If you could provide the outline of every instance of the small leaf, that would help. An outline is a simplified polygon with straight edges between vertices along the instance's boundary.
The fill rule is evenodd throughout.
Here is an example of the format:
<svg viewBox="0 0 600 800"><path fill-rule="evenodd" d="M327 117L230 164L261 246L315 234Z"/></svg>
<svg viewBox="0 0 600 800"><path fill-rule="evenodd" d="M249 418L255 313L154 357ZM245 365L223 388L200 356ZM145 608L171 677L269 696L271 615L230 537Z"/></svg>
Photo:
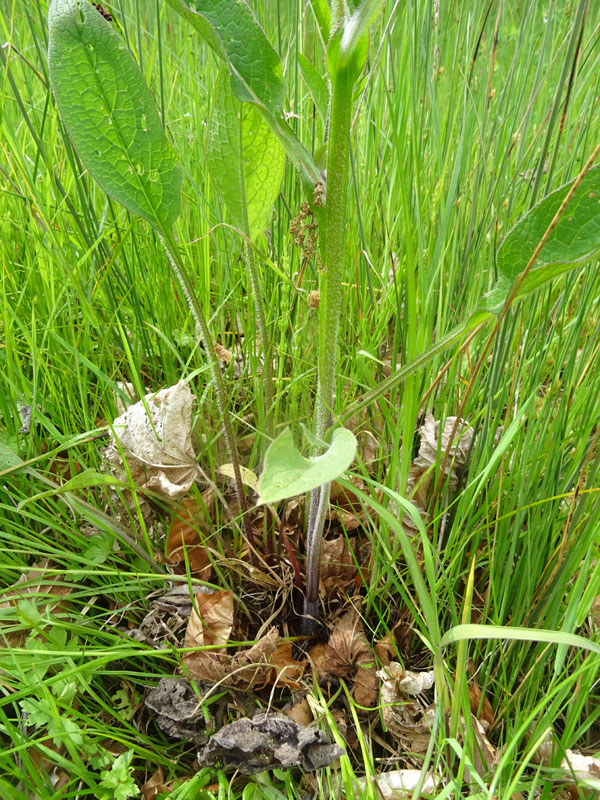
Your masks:
<svg viewBox="0 0 600 800"><path fill-rule="evenodd" d="M118 480L112 475L98 472L92 468L85 470L59 486L26 498L19 503L17 508L20 510L29 503L36 502L45 497L52 496L69 492L101 486L117 486L128 487L127 482Z"/></svg>
<svg viewBox="0 0 600 800"><path fill-rule="evenodd" d="M209 122L207 142L207 161L211 177L216 190L227 207L235 226L245 232L246 226L246 212L250 236L253 240L268 224L273 212L273 207L282 183L285 164L285 153L277 137L271 130L257 107L248 103L240 103L231 91L227 71L222 68L217 79Z"/></svg>
<svg viewBox="0 0 600 800"><path fill-rule="evenodd" d="M273 503L283 499L304 493L335 479L348 469L354 458L357 446L357 441L353 433L347 429L340 428L334 431L329 449L322 455L312 458L305 458L294 445L291 431L287 429L271 443L266 453L264 469L259 482L259 504Z"/></svg>
<svg viewBox="0 0 600 800"><path fill-rule="evenodd" d="M152 96L137 65L122 40L112 27L87 0L52 0L49 11L49 67L52 86L62 119L82 162L103 190L133 213L142 216L158 229L171 227L179 212L181 174L174 151L167 140Z"/></svg>

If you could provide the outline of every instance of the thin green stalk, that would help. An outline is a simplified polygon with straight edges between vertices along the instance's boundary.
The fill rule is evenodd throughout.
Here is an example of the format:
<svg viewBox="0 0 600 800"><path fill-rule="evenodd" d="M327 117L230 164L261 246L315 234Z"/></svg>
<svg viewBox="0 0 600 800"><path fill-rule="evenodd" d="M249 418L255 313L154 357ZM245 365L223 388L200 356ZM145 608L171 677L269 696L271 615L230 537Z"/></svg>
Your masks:
<svg viewBox="0 0 600 800"><path fill-rule="evenodd" d="M179 255L177 246L172 231L164 230L159 234L173 270L179 282L187 301L206 352L214 384L217 403L223 429L228 456L233 467L235 479L236 491L243 517L244 532L250 548L250 556L254 560L254 539L250 522L246 513L248 509L244 492L239 460L231 422L227 411L226 392L215 351L213 339L207 322L192 286L188 275Z"/></svg>

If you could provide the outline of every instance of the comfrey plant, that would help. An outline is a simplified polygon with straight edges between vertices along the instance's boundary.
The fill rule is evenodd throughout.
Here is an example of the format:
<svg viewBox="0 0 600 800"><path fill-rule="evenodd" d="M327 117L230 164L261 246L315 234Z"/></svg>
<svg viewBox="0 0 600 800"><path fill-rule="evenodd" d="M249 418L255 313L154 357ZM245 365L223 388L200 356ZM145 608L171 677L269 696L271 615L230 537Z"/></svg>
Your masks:
<svg viewBox="0 0 600 800"><path fill-rule="evenodd" d="M600 247L600 168L592 169L599 145L575 180L541 200L510 232L496 253L497 285L471 316L414 361L405 365L348 408L335 414L334 397L342 280L345 270L345 237L353 87L365 65L369 49L369 28L379 11L383 0L314 0L312 6L327 45L328 99L319 105L327 116L326 169L323 173L285 120L282 63L244 0L167 0L169 5L193 26L223 64L216 83L209 123L207 160L214 184L242 238L242 247L251 285L264 365L257 402L263 402L266 434L273 430L272 348L253 241L267 223L280 188L286 156L298 172L318 224L321 264L317 400L311 444L316 454L307 459L296 448L288 428L269 445L259 486L260 502L269 503L310 491L307 539L307 583L304 612L307 633L313 632L318 616L319 561L331 481L350 467L357 448L354 433L338 425L402 382L445 349L495 320L489 344L512 302L588 258ZM181 257L173 227L179 213L182 177L175 152L167 140L151 94L136 63L112 25L86 0L52 0L49 11L49 66L53 91L64 123L83 164L105 192L151 224L163 243L172 269L186 296L208 359L242 510L246 510L240 467L212 335L194 289L194 281ZM407 538L403 544L414 582L427 591ZM245 534L252 546L252 533L245 513ZM306 61L307 75L315 68ZM431 630L437 627L432 611Z"/></svg>

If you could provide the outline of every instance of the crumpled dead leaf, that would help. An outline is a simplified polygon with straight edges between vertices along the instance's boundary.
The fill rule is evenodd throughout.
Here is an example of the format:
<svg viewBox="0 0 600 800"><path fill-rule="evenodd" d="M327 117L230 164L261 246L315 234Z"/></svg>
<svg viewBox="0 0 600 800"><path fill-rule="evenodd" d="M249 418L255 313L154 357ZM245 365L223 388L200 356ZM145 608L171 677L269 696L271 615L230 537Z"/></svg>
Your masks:
<svg viewBox="0 0 600 800"><path fill-rule="evenodd" d="M304 663L293 660L291 643L279 643L279 630L273 626L253 645L233 653L225 651L233 626L233 596L231 592L219 591L209 595L201 594L196 595L197 610L192 608L184 641L185 648L210 647L210 650L198 650L186 653L183 657L184 663L190 674L214 684L218 682L228 687L246 690L250 688L261 688L270 683L294 686L304 672Z"/></svg>
<svg viewBox="0 0 600 800"><path fill-rule="evenodd" d="M357 569L350 548L354 549L356 539L347 540L344 535L331 540L323 540L321 548L321 569L320 578L322 594L328 597L334 596L352 582L357 574Z"/></svg>
<svg viewBox="0 0 600 800"><path fill-rule="evenodd" d="M182 677L167 677L161 679L156 688L149 693L145 700L145 706L156 714L156 723L163 732L171 737L191 742L198 746L204 745L208 739L206 732L206 722L198 696L189 680Z"/></svg>
<svg viewBox="0 0 600 800"><path fill-rule="evenodd" d="M325 767L345 753L339 746L330 743L325 733L317 729L300 726L287 716L277 713L261 713L251 719L243 718L221 728L211 739L202 752L198 754L198 761L203 766L221 763L225 769L236 769L245 774L253 774L270 769L287 769L299 766L306 770L311 771Z"/></svg>
<svg viewBox="0 0 600 800"><path fill-rule="evenodd" d="M308 654L320 678L343 677L354 677L354 686L351 692L358 706L371 707L376 703L378 682L375 667L374 657L367 643L363 625L357 610L353 608L339 619L334 626L327 643L320 643L311 648Z"/></svg>
<svg viewBox="0 0 600 800"><path fill-rule="evenodd" d="M125 458L133 480L139 486L159 493L170 499L177 499L187 494L199 472L192 440L191 411L194 397L185 381L179 381L176 385L146 395L143 402L133 404L114 420L110 437L111 441L104 454L114 474L124 477L123 458ZM151 414L148 418L146 407Z"/></svg>
<svg viewBox="0 0 600 800"><path fill-rule="evenodd" d="M391 662L377 673L382 680L380 693L384 723L390 733L404 749L414 754L421 755L426 752L428 745L435 713L434 704L424 704L418 699L419 695L433 687L434 683L433 671L422 672L418 673L405 670L399 662Z"/></svg>
<svg viewBox="0 0 600 800"><path fill-rule="evenodd" d="M171 564L176 565L182 564L185 570L186 555L192 576L204 580L209 580L212 573L212 566L206 550L202 545L199 533L200 527L199 521L202 517L202 506L198 500L187 496L178 506L173 516L167 537L167 555Z"/></svg>
<svg viewBox="0 0 600 800"><path fill-rule="evenodd" d="M137 641L145 643L157 648L162 648L168 644L178 647L182 647L184 637L192 607L192 601L187 584L176 586L168 592L151 600L150 609L138 627L126 630L126 635L130 636Z"/></svg>
<svg viewBox="0 0 600 800"><path fill-rule="evenodd" d="M425 470L434 465L438 460L438 450L441 459L448 450L450 437L458 417L452 416L445 419L440 441L440 422L435 420L429 409L426 413L425 422L418 430L420 437L420 444L418 454L413 463L415 467ZM460 473L465 465L472 444L474 433L473 428L462 418L458 425L456 434L451 446L444 470L448 478L449 487L453 490L457 486Z"/></svg>

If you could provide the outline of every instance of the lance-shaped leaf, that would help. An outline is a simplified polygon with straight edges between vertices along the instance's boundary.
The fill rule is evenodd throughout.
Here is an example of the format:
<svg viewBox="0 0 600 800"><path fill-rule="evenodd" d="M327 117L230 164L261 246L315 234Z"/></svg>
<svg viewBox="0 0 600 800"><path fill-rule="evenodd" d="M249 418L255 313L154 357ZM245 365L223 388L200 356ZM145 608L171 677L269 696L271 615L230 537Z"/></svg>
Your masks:
<svg viewBox="0 0 600 800"><path fill-rule="evenodd" d="M259 482L259 504L271 503L309 491L334 480L347 470L354 458L357 446L357 439L349 429L339 428L333 432L331 444L324 454L311 458L304 457L295 446L291 431L287 428L273 441L266 452L264 469Z"/></svg>
<svg viewBox="0 0 600 800"><path fill-rule="evenodd" d="M240 103L231 91L227 71L223 68L219 73L214 93L207 138L207 161L212 181L216 190L227 207L234 225L242 230L246 230L246 211L250 237L254 239L259 232L267 226L282 182L285 164L285 153L278 139L271 130L257 107L248 103Z"/></svg>
<svg viewBox="0 0 600 800"><path fill-rule="evenodd" d="M216 55L225 62L230 72L232 89L238 100L255 104L261 111L270 128L274 131L303 178L314 183L320 180L320 173L312 157L285 121L283 111L285 88L282 75L281 61L269 42L245 0L167 0L170 6L192 24Z"/></svg>
<svg viewBox="0 0 600 800"><path fill-rule="evenodd" d="M600 165L589 170L580 183L520 287L515 299L521 297L561 274L569 271L591 258L600 248ZM516 223L498 248L496 259L499 278L486 303L488 309L496 311L501 308L518 276L526 267L535 250L574 183L572 181L547 195Z"/></svg>
<svg viewBox="0 0 600 800"><path fill-rule="evenodd" d="M82 162L103 190L132 212L143 217L159 230L171 227L179 212L181 175L176 156L166 137L152 96L136 63L113 28L87 0L52 0L49 11L49 69L54 94L64 123Z"/></svg>

